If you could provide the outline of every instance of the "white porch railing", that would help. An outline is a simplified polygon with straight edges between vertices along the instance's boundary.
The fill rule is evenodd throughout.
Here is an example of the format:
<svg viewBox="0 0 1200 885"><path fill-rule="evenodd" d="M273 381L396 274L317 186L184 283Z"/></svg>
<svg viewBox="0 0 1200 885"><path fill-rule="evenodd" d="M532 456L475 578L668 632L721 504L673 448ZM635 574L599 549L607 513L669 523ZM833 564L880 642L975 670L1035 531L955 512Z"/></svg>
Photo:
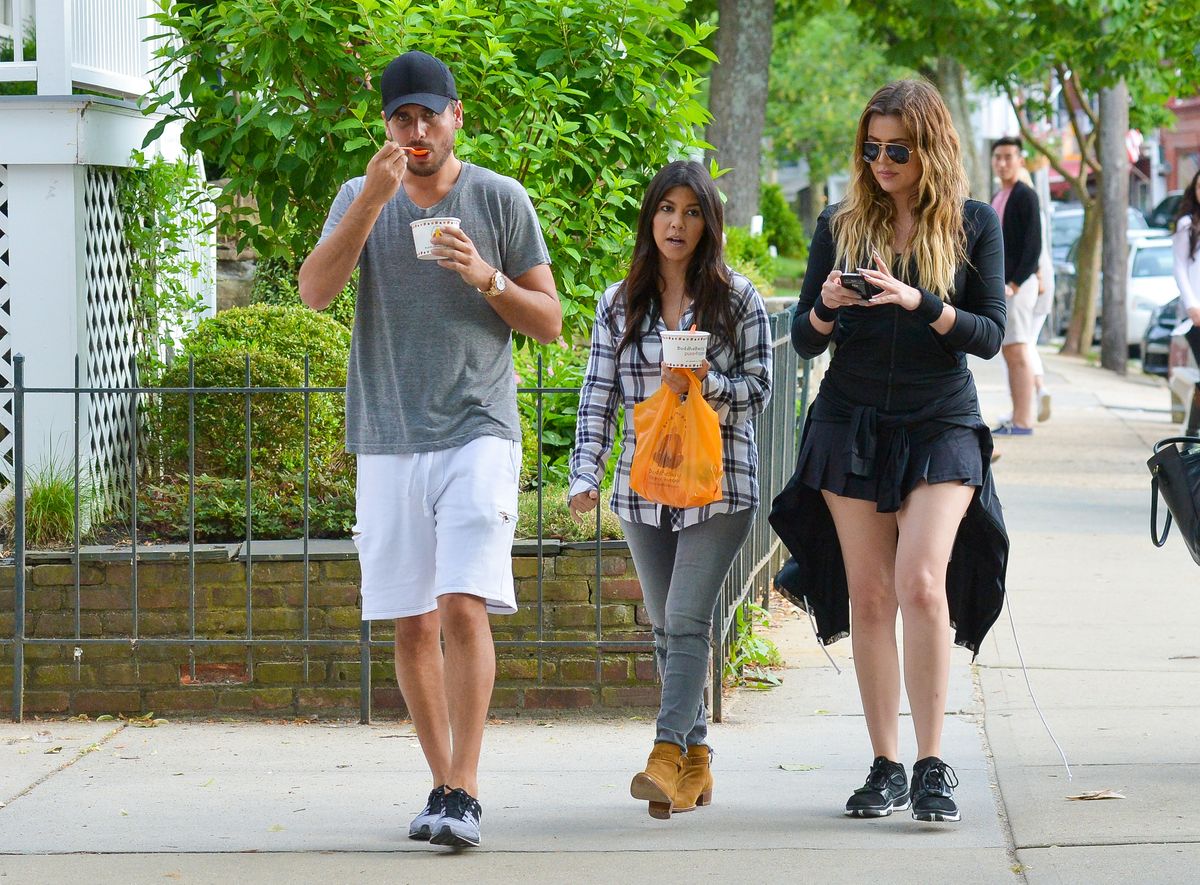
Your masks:
<svg viewBox="0 0 1200 885"><path fill-rule="evenodd" d="M5 6L11 7L11 22L0 31L0 36L12 39L14 59L0 63L0 81L35 81L40 96L71 95L74 87L132 99L140 98L149 91L152 74L158 63L153 57L156 41L147 42L147 38L163 32L159 25L145 17L159 11L157 0L8 0ZM36 59L25 58L25 43L30 35L36 35Z"/></svg>

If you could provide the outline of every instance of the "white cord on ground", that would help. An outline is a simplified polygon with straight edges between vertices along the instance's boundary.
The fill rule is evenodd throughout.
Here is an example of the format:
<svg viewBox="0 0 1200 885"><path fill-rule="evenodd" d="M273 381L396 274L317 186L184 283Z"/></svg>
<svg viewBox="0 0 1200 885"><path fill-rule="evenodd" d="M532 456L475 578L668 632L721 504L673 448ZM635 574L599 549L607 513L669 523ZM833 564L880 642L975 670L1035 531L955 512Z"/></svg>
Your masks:
<svg viewBox="0 0 1200 885"><path fill-rule="evenodd" d="M829 654L825 645L820 639L815 628L815 623L812 616L806 596L803 599L806 613L815 639L838 675L842 672L834 660Z"/></svg>
<svg viewBox="0 0 1200 885"><path fill-rule="evenodd" d="M1043 714L1032 687L1027 670L1017 635L1014 618L1011 609L1011 593L1005 592L1005 605L1008 612L1014 643L1029 695L1037 713L1048 735L1061 756L1069 781L1073 780L1071 769L1064 751L1054 735Z"/></svg>

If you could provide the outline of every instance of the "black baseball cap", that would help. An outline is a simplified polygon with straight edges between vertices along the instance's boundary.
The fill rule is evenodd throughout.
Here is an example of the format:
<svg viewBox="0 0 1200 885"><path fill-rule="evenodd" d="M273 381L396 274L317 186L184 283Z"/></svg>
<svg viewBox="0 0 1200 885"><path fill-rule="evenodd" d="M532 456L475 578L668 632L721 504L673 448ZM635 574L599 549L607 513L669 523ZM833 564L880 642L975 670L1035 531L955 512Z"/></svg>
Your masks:
<svg viewBox="0 0 1200 885"><path fill-rule="evenodd" d="M453 76L446 65L437 58L422 51L414 50L402 54L389 63L382 74L381 85L384 117L389 119L399 107L408 104L417 104L428 108L436 113L442 113L451 100L458 100L458 95Z"/></svg>

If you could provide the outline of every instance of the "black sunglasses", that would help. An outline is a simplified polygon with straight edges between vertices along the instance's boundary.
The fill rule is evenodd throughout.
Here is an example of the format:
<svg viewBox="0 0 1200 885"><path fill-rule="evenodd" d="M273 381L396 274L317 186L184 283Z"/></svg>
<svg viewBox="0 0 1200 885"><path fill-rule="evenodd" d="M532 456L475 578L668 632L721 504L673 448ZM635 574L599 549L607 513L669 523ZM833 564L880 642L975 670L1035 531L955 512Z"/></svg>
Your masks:
<svg viewBox="0 0 1200 885"><path fill-rule="evenodd" d="M875 162L879 159L881 151L885 151L888 159L897 164L903 165L908 163L912 154L916 149L911 149L905 145L893 143L881 143L868 141L863 143L862 152L863 160L869 164Z"/></svg>

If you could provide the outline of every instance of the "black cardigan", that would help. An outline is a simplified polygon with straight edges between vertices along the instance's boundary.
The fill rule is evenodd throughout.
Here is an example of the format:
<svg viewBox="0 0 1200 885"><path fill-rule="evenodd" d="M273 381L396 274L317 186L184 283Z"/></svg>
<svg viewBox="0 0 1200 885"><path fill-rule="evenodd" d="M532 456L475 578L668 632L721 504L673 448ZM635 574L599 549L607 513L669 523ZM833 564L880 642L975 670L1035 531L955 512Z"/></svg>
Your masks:
<svg viewBox="0 0 1200 885"><path fill-rule="evenodd" d="M1007 312L1001 268L1003 252L999 222L995 212L985 203L968 199L963 208L967 261L956 273L950 302L956 309L955 324L944 335L934 332L920 310L909 312L895 305L839 308L833 332L825 335L814 330L809 312L820 295L821 286L835 265L835 247L829 223L838 206L829 206L819 218L810 249L807 269L792 323L792 344L803 359L822 353L832 341L837 346L827 377L846 398L889 411L906 411L922 407L967 373L965 353L989 359L1000 351ZM936 303L937 297L921 287L913 269L892 267L893 274L921 290L923 301Z"/></svg>
<svg viewBox="0 0 1200 885"><path fill-rule="evenodd" d="M956 275L951 302L956 308L955 325L944 335L937 335L922 316L895 306L840 308L832 335L819 335L809 322L809 312L834 262L829 219L836 207L823 212L813 239L806 278L792 326L793 343L802 356L811 357L825 348L833 336L838 346L806 421L805 434L814 421L850 422L859 431L852 434L853 455L865 454L865 472L878 477L882 491L879 512L892 512L899 507L898 477L903 475L909 434L918 436L951 426L970 428L979 439L983 484L976 492L957 533L945 581L956 643L976 653L1002 608L1009 543L990 468L991 436L980 417L974 383L966 363L966 352L990 358L1000 349L1006 319L999 220L990 206L974 200L963 204L968 260ZM779 590L812 613L820 641L828 644L848 634L850 622L845 571L835 527L821 492L802 483L798 472L774 500L769 522L793 556L775 581ZM878 447L875 427L890 426L901 447L884 451ZM936 297L922 289L924 301Z"/></svg>
<svg viewBox="0 0 1200 885"><path fill-rule="evenodd" d="M1002 224L1004 251L1004 278L1007 283L1012 283L1019 287L1037 272L1042 247L1041 236L1041 219L1037 194L1032 188L1021 181L1017 181L1006 203Z"/></svg>

